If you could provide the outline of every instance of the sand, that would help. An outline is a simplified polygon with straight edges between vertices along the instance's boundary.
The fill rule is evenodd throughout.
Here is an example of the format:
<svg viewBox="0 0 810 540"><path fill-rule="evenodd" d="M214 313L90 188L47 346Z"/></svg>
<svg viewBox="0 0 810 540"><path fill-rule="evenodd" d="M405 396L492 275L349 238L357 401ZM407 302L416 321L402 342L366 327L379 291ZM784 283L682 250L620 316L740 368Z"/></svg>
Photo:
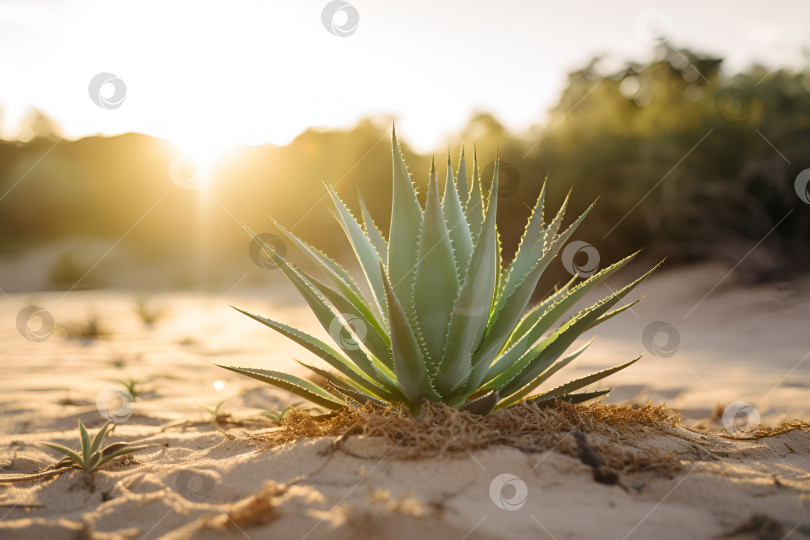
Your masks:
<svg viewBox="0 0 810 540"><path fill-rule="evenodd" d="M764 439L730 440L721 412L733 401L748 404L768 425L810 416L810 364L806 331L810 310L808 283L740 288L714 286L726 273L719 268L704 267L663 273L641 288L647 300L600 328L596 342L578 363L555 380L611 365L645 352L643 331L651 322L665 321L678 331L677 348L660 334L643 360L615 378L610 403L663 403L683 412L682 425L666 435L640 435L634 445L668 451L683 465L679 473L620 471L621 486L595 483L591 469L575 457L553 451L531 452L499 445L438 457L402 460L396 446L378 437L349 437L342 450L334 450L331 438L306 438L271 448L249 436L278 428L260 412L296 402L297 398L214 367L213 362L299 371L292 358L311 359L308 353L227 307L232 304L317 331L313 319L286 288L262 292L237 289L226 294L175 293L154 295L150 304L164 309L164 316L150 327L143 324L133 310L135 294L124 292L82 291L11 295L0 307L0 481L34 473L59 461L56 453L36 444L45 440L76 446L76 418L97 429L105 420L98 411L115 404L116 378L144 378L143 391L109 439L150 445L148 449L111 463L88 479L79 470L28 483L0 483L0 538L456 538L460 539L532 537L547 538L712 538L748 527L735 538L810 538L810 430L798 430ZM101 339L69 339L57 331L42 343L24 339L15 327L19 311L29 303L45 307L57 323L69 326L96 312L109 333ZM222 400L220 423L197 404L212 406Z"/></svg>

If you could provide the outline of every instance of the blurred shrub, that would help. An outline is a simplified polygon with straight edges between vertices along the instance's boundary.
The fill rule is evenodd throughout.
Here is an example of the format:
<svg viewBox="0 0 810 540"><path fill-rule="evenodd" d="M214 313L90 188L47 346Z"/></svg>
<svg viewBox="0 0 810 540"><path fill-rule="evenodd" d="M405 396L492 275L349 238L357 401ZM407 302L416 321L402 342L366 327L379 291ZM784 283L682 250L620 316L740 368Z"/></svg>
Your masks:
<svg viewBox="0 0 810 540"><path fill-rule="evenodd" d="M568 84L546 122L524 133L511 133L490 114L479 113L435 154L438 159L449 145L457 164L459 134L472 158L472 142L477 145L481 169L489 173L497 149L503 161L499 220L506 256L513 252L546 173L550 177L549 205L556 206L571 187L577 192L571 214L581 211L593 198L603 195L596 210L579 231L577 238L592 243L606 261L646 246L650 257L669 256L676 264L717 258L731 266L746 258L736 273L754 279L780 279L809 269L810 207L795 196L794 179L810 165L810 73L754 67L733 76L721 72L722 60L663 46L648 65L630 63L617 72L603 72L598 58L569 75ZM247 239L238 221L244 221L258 232L274 231L267 213L317 246L346 247L326 208L321 176L326 175L349 205L356 209L358 188L381 229L387 230L390 211L390 123L366 118L350 130L307 130L286 146L246 147L218 165L210 198L178 187L170 179L169 164L178 151L163 141L137 134L63 142L49 151L52 141L41 136L26 143L0 143L0 191L9 190L0 210L0 238L5 254L64 237L84 234L126 239L127 248L140 248L144 263L172 260L177 273L195 275L200 266L220 266L242 275L251 265ZM431 156L418 156L403 144L416 184L425 185ZM66 284L79 271L65 261L53 270L54 283ZM14 184L30 168L24 183ZM198 255L204 245L208 258Z"/></svg>

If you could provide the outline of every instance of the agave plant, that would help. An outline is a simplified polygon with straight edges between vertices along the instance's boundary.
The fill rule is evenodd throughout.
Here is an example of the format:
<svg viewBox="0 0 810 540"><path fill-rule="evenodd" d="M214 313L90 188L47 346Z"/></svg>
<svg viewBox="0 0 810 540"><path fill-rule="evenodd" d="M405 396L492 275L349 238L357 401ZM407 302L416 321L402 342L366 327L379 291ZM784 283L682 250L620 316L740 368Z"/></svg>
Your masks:
<svg viewBox="0 0 810 540"><path fill-rule="evenodd" d="M497 157L490 189L483 189L476 156L469 185L463 149L455 176L449 158L444 191L441 195L434 163L431 168L424 210L420 203L394 133L392 139L393 169L393 205L387 241L359 197L362 226L327 181L325 187L333 203L333 213L348 237L369 287L365 294L341 265L275 222L283 237L323 274L316 277L298 267L248 229L250 234L295 286L338 348L298 329L264 317L238 310L308 349L337 371L300 363L329 382L326 388L292 375L270 370L220 366L291 392L329 410L371 402L378 404L404 403L416 414L425 400L482 413L524 402L544 404L559 398L578 403L605 395L611 389L575 393L634 363L637 359L563 384L536 395L536 388L582 353L593 340L569 355L564 354L581 334L630 307L632 303L610 310L656 268L564 322L552 331L554 324L585 294L628 263L634 254L578 283L576 277L527 311L532 295L543 272L594 206L592 205L567 228L561 228L568 197L549 224L542 213L546 191L544 183L513 261L505 265L501 263L499 234L496 225L498 198L498 168Z"/></svg>

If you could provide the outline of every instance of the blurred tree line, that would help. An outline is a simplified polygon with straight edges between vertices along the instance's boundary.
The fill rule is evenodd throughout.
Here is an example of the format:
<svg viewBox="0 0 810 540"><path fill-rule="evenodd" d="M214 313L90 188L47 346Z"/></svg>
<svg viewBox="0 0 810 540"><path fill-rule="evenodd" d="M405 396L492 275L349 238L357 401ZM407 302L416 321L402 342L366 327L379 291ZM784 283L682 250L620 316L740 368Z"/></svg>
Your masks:
<svg viewBox="0 0 810 540"><path fill-rule="evenodd" d="M794 183L799 172L810 167L810 73L756 66L732 76L722 74L721 59L661 46L654 60L644 65L629 63L619 72L603 73L598 58L569 75L568 84L546 122L524 133L512 133L486 112L474 115L463 130L434 155L443 164L449 146L455 169L462 140L471 165L474 142L483 176L490 183L496 150L501 156L499 223L507 259L512 255L545 176L550 179L547 207L555 210L570 187L575 191L569 216L579 212L601 194L597 207L575 237L596 246L605 264L644 246L647 258L669 257L674 264L717 259L731 267L745 258L737 273L755 280L783 279L809 269L810 207L798 196ZM191 271L195 265L211 265L224 275L238 274L251 265L242 220L258 232L274 232L267 213L315 245L333 250L348 247L330 214L321 180L325 174L350 206L356 209L359 189L381 229L387 229L391 195L390 128L388 121L365 119L349 130L307 130L286 146L243 147L218 164L210 191L184 189L172 181L170 169L178 150L165 141L138 134L60 141L46 129L48 122L38 114L30 142L0 142L0 256L8 256L67 237L126 238L126 248L137 251L142 262L174 260L173 266ZM432 155L415 155L403 140L402 147L416 183L424 188ZM203 260L191 254L203 242L210 256Z"/></svg>

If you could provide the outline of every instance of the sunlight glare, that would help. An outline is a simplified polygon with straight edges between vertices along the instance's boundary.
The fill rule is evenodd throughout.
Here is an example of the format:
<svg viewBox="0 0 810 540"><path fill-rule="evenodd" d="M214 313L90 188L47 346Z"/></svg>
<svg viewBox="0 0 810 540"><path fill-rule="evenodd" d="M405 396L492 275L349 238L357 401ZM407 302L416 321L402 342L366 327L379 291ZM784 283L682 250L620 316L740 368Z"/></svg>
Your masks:
<svg viewBox="0 0 810 540"><path fill-rule="evenodd" d="M211 187L216 167L228 154L234 150L235 145L203 134L195 134L182 137L172 138L173 145L178 152L170 166L170 173L174 182L186 189L205 189Z"/></svg>

